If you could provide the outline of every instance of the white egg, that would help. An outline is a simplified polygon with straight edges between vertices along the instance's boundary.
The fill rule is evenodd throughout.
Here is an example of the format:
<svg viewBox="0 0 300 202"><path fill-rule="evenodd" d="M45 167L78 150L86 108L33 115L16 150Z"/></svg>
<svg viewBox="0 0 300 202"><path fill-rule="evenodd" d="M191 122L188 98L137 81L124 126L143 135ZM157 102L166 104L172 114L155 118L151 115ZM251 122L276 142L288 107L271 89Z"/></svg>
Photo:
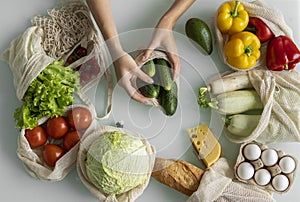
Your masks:
<svg viewBox="0 0 300 202"><path fill-rule="evenodd" d="M254 167L248 162L242 162L237 168L237 173L238 177L244 180L248 180L252 178L254 174Z"/></svg>
<svg viewBox="0 0 300 202"><path fill-rule="evenodd" d="M277 152L273 149L267 149L263 151L261 155L261 159L264 165L267 166L272 166L276 164L278 160L278 156Z"/></svg>
<svg viewBox="0 0 300 202"><path fill-rule="evenodd" d="M256 144L250 143L252 144L248 144L244 147L243 152L245 158L251 161L253 160L257 160L260 156L261 155L261 151L260 147Z"/></svg>
<svg viewBox="0 0 300 202"><path fill-rule="evenodd" d="M296 166L295 160L292 157L288 156L284 156L284 157L280 159L279 164L280 168L283 173L288 174L294 171L294 170Z"/></svg>
<svg viewBox="0 0 300 202"><path fill-rule="evenodd" d="M271 180L271 176L270 172L266 169L260 169L256 171L254 177L255 180L257 184L263 186L268 184Z"/></svg>
<svg viewBox="0 0 300 202"><path fill-rule="evenodd" d="M288 188L289 184L289 178L288 180L287 176L280 174L276 176L275 176L272 181L272 184L275 190L280 191L284 191Z"/></svg>

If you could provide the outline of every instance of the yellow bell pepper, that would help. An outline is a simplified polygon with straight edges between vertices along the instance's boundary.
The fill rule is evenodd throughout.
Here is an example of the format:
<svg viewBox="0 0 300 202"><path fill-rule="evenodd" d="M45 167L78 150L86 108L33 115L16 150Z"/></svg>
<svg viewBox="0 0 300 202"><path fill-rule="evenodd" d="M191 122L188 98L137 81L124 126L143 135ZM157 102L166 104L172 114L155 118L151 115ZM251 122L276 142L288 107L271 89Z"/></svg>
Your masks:
<svg viewBox="0 0 300 202"><path fill-rule="evenodd" d="M261 45L260 41L256 35L252 33L247 31L243 31L235 34L231 36L229 40L225 45L224 49L224 53L226 57L227 62L232 66L239 69L243 69L245 70L250 68L254 66L259 58L260 58L260 49Z"/></svg>
<svg viewBox="0 0 300 202"><path fill-rule="evenodd" d="M243 31L247 26L249 21L249 17L248 13L244 8L243 4L238 1L232 1L226 2L221 5L218 10L217 23L217 25L220 31L224 34L232 34Z"/></svg>

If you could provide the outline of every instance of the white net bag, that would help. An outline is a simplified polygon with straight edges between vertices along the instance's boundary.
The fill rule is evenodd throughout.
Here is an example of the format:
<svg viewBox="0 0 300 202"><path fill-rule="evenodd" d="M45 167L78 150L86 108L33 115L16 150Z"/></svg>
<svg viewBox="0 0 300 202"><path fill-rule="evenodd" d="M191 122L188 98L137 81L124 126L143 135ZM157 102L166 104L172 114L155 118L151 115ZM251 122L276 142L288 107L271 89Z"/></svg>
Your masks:
<svg viewBox="0 0 300 202"><path fill-rule="evenodd" d="M193 193L187 201L188 202L206 202L210 201L221 202L234 202L238 201L253 202L257 201L264 202L274 202L274 200L271 193L254 185L247 184L237 181L234 177L234 172L233 167L228 160L224 158L220 158L216 163L205 172L201 179L200 184L197 191Z"/></svg>
<svg viewBox="0 0 300 202"><path fill-rule="evenodd" d="M275 36L283 35L287 36L293 40L293 34L292 30L286 22L282 13L277 9L268 4L261 0L257 0L249 2L244 1L240 1L244 8L248 13L249 16L254 17L258 17L271 29ZM228 64L226 57L224 53L224 48L229 39L229 35L221 33L217 26L217 18L218 12L215 18L215 23L214 25L217 45L219 54L224 63L230 67L235 70L242 70ZM267 46L265 42L260 48L261 54L260 58L259 58L254 66L248 70L262 66L265 66L266 62L265 57L266 59L266 48Z"/></svg>
<svg viewBox="0 0 300 202"><path fill-rule="evenodd" d="M147 140L143 136L139 134L122 128L118 128L110 126L100 126L94 130L89 132L80 144L79 153L78 151L77 170L78 174L82 182L91 193L100 201L111 202L115 202L134 201L141 195L148 185L151 175L155 160L155 148L149 144ZM147 180L135 187L123 193L119 194L106 194L104 193L92 183L87 173L86 162L88 152L93 143L100 139L104 137L107 132L117 132L122 132L120 133L126 134L134 138L138 138L142 141L147 152L146 157L144 154L143 158L145 165L139 165L139 169L142 167L146 168L141 171L144 173L146 169ZM134 152L127 157L134 156ZM111 167L112 171L115 169ZM104 155L108 155L109 152ZM121 161L125 161L122 158Z"/></svg>

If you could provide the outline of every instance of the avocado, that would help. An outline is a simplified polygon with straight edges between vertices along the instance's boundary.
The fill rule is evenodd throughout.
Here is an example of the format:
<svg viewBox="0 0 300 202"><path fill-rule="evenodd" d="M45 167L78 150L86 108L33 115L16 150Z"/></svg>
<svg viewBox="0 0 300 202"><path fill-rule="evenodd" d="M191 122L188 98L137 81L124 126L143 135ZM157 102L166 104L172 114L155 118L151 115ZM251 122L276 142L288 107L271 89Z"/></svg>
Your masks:
<svg viewBox="0 0 300 202"><path fill-rule="evenodd" d="M192 18L188 20L185 25L185 31L187 36L192 40L202 47L205 52L209 55L211 54L213 49L212 36L209 26L202 20L197 18Z"/></svg>

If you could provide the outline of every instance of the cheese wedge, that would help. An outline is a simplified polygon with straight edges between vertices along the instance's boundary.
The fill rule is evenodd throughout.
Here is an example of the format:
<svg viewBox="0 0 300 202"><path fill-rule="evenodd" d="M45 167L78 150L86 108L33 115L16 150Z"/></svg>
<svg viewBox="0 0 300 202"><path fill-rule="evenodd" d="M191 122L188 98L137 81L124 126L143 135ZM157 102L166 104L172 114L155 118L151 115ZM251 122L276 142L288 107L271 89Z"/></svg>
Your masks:
<svg viewBox="0 0 300 202"><path fill-rule="evenodd" d="M202 161L205 165L207 167L209 167L219 159L221 154L221 147L218 141L206 124L202 124L198 126L193 128L187 129L190 138L192 142L194 148L198 156Z"/></svg>

